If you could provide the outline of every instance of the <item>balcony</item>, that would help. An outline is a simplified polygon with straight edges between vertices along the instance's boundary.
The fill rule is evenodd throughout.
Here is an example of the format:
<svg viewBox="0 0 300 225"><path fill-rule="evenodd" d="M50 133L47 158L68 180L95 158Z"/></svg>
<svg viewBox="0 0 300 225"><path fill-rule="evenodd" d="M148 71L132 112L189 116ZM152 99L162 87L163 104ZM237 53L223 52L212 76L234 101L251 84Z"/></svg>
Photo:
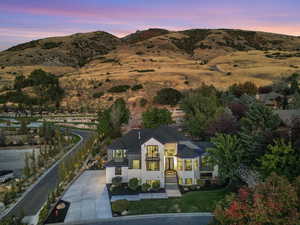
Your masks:
<svg viewBox="0 0 300 225"><path fill-rule="evenodd" d="M150 155L146 154L146 161L159 161L160 159L159 155Z"/></svg>
<svg viewBox="0 0 300 225"><path fill-rule="evenodd" d="M118 156L117 158L113 158L113 161L118 162L123 162L128 161L127 158L123 158L121 157L119 158Z"/></svg>

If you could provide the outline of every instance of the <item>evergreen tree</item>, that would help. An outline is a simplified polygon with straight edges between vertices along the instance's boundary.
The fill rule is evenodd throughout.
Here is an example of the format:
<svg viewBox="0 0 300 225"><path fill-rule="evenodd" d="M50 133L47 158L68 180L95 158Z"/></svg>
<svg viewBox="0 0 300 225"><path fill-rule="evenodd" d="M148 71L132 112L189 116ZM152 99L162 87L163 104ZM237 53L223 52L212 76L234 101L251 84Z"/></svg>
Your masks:
<svg viewBox="0 0 300 225"><path fill-rule="evenodd" d="M30 177L32 172L31 171L30 162L30 158L28 153L25 154L25 160L24 158L25 164L23 171L26 178Z"/></svg>
<svg viewBox="0 0 300 225"><path fill-rule="evenodd" d="M253 103L250 107L245 117L241 119L241 130L240 135L243 146L247 154L244 155L244 162L250 166L256 165L258 158L265 154L266 147L270 142L270 137L274 131L278 128L280 124L280 120L278 115L274 114L272 110L262 104L258 103Z"/></svg>

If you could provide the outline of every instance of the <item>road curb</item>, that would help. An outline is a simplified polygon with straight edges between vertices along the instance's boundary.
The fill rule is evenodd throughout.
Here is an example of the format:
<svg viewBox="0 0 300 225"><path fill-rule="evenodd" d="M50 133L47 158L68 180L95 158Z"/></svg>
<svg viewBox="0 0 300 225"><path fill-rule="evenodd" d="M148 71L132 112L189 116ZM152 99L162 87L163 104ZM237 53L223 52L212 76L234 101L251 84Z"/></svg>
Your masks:
<svg viewBox="0 0 300 225"><path fill-rule="evenodd" d="M87 220L74 222L66 223L58 223L46 224L49 225L87 225L95 223L106 222L116 222L116 225L118 221L128 221L142 219L149 219L172 217L172 218L181 217L201 216L206 217L213 217L213 214L208 212L200 212L198 213L177 213L157 214L137 215L130 216L126 216L107 218L103 219Z"/></svg>
<svg viewBox="0 0 300 225"><path fill-rule="evenodd" d="M13 205L2 214L0 216L0 220L1 220L5 217L22 201L28 193L30 193L41 181L47 175L60 163L75 149L82 144L83 140L83 138L81 135L74 133L73 134L80 137L80 141L73 146L70 150L63 155L63 157L56 162L42 174L35 183L31 185Z"/></svg>

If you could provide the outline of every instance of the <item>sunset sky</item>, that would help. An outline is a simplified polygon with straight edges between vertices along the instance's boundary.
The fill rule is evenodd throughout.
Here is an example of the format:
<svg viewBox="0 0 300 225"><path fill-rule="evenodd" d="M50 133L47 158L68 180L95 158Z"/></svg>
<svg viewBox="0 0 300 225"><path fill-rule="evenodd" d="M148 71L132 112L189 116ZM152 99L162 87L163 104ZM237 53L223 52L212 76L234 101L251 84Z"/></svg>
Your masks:
<svg viewBox="0 0 300 225"><path fill-rule="evenodd" d="M253 30L258 30L277 33L296 35L300 36L300 0L295 0L189 0L0 0L0 51L16 44L36 39L52 36L61 36L81 32L86 32L100 30L109 32L117 36L121 37L135 31L150 28L164 28L172 30L180 30L192 28L235 28Z"/></svg>

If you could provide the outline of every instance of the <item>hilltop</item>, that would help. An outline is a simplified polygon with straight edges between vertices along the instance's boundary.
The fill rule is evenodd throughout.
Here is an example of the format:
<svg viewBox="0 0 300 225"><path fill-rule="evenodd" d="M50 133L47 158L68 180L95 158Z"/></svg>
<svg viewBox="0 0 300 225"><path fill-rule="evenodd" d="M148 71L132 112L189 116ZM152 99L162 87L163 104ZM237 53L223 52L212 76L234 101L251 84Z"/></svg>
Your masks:
<svg viewBox="0 0 300 225"><path fill-rule="evenodd" d="M219 88L225 88L234 83L250 80L260 86L268 84L277 79L300 71L300 37L253 31L222 29L197 29L181 31L170 31L163 29L150 29L143 31L139 31L122 38L101 31L88 33L76 34L64 37L55 37L37 40L15 46L0 53L0 66L1 86L4 91L12 85L14 78L17 74L27 75L34 69L41 68L58 76L66 94L62 105L69 108L98 108L102 105L108 104L118 97L123 97L135 105L142 97L151 100L156 91L163 87L172 87L181 90L196 88L203 82L214 85ZM119 85L131 86L123 92L113 92L108 90ZM131 91L130 87L141 84L143 88Z"/></svg>

